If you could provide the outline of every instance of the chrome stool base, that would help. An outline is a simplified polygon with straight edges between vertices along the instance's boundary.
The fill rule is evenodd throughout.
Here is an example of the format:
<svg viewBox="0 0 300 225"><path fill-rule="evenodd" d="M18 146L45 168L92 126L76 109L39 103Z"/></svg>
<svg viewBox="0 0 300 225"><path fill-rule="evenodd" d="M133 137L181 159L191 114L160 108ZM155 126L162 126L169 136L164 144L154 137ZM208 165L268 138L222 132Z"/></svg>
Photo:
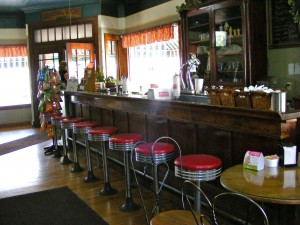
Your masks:
<svg viewBox="0 0 300 225"><path fill-rule="evenodd" d="M94 175L93 171L88 171L88 175L87 176L83 178L83 180L85 183L96 182L100 180L99 178Z"/></svg>
<svg viewBox="0 0 300 225"><path fill-rule="evenodd" d="M60 164L62 165L66 165L72 163L72 162L68 157L68 155L65 155L61 157L60 160Z"/></svg>
<svg viewBox="0 0 300 225"><path fill-rule="evenodd" d="M118 192L117 191L117 190L112 188L110 185L109 181L108 183L104 183L104 187L99 191L99 195L103 196L107 196L112 195Z"/></svg>
<svg viewBox="0 0 300 225"><path fill-rule="evenodd" d="M79 162L74 162L73 166L74 165L73 169L72 167L70 171L72 173L76 173L84 171L84 169L80 166Z"/></svg>
<svg viewBox="0 0 300 225"><path fill-rule="evenodd" d="M131 197L127 197L125 200L125 203L120 206L119 209L121 211L126 212L130 212L135 211L141 208L140 207L140 206L134 203Z"/></svg>

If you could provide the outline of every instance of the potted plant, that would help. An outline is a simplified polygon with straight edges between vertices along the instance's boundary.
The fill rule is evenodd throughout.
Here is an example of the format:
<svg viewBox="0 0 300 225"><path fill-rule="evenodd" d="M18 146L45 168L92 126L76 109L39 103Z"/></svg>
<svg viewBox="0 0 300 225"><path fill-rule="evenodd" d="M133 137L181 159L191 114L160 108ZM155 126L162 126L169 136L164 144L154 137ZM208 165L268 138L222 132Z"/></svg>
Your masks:
<svg viewBox="0 0 300 225"><path fill-rule="evenodd" d="M295 1L297 0L288 0L288 4L291 8L290 13L292 14L294 23L297 24L298 24L298 30L300 27L300 16L299 11L300 5Z"/></svg>
<svg viewBox="0 0 300 225"><path fill-rule="evenodd" d="M95 83L97 88L104 89L105 85L104 82L105 84L105 79L103 71L98 66L95 71Z"/></svg>
<svg viewBox="0 0 300 225"><path fill-rule="evenodd" d="M105 78L105 84L106 88L111 88L115 87L115 80L113 76L109 76Z"/></svg>

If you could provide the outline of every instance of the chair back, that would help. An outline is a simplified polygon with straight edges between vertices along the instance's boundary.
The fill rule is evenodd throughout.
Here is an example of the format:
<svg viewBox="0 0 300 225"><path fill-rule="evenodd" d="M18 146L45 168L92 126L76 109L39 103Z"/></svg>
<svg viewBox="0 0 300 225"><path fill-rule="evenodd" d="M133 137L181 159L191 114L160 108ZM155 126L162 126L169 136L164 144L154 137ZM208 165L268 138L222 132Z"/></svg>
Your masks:
<svg viewBox="0 0 300 225"><path fill-rule="evenodd" d="M243 224L248 225L252 224L259 225L269 225L269 221L267 216L263 208L256 202L243 194L231 192L227 192L216 195L213 200L212 205L214 223L217 225L228 224L226 223L233 224Z"/></svg>
<svg viewBox="0 0 300 225"><path fill-rule="evenodd" d="M203 225L208 223L213 224L212 222L213 220L212 208L212 204L210 200L203 190L197 185L192 181L188 180L186 180L183 182L182 191L188 206L188 208L191 212L194 218L195 222L195 224L199 225ZM201 193L201 197L204 197L205 201L205 202L207 205L206 213L204 215L201 211L200 215L199 213L194 211L194 207L192 205L190 201L190 197L188 194L188 188L191 187L192 187L193 191L198 191ZM186 210L185 204L183 202L183 206ZM203 221L206 220L206 222Z"/></svg>
<svg viewBox="0 0 300 225"><path fill-rule="evenodd" d="M146 208L141 190L137 176L137 172L135 164L136 164L136 157L135 159L136 151L136 147L142 144L147 145L150 151L151 160L153 165L156 163L153 154L155 147L160 141L165 140L170 140L175 143L178 149L180 157L181 155L181 150L179 145L173 138L164 136L155 140L155 141L151 147L148 143L147 143L143 141L140 141L136 143L135 144L131 151L131 166L133 170L134 179L135 179L140 197L141 203L145 214L147 225L151 224L150 223L150 219L153 217L157 207L159 206L159 202L156 202L154 207L152 211L151 212L151 217L149 218L148 212ZM164 164L167 169L163 177L161 182L157 193L153 190L154 195L158 195L163 187L170 170L168 163L162 163L160 164ZM147 164L144 167L143 171L143 175L146 176Z"/></svg>

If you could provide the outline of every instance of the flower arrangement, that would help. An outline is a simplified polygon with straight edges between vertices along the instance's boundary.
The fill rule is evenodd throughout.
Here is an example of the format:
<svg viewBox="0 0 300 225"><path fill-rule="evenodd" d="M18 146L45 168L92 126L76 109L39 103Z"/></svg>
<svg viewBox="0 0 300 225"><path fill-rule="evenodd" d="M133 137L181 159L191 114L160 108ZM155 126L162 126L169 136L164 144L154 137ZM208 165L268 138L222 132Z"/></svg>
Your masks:
<svg viewBox="0 0 300 225"><path fill-rule="evenodd" d="M180 6L176 6L176 11L179 13L183 11L188 10L195 6L196 6L205 1L207 0L185 0L185 3L182 3Z"/></svg>
<svg viewBox="0 0 300 225"><path fill-rule="evenodd" d="M296 0L288 0L288 4L291 8L290 13L291 13L293 17L294 23L299 24L300 24L300 19L299 8L295 7L297 6Z"/></svg>

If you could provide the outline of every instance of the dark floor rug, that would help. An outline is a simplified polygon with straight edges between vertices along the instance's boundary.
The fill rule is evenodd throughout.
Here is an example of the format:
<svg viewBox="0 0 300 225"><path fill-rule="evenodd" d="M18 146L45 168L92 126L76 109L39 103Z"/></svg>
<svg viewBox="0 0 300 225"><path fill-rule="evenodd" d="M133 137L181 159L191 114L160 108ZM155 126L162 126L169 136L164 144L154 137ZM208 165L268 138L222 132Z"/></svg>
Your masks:
<svg viewBox="0 0 300 225"><path fill-rule="evenodd" d="M63 187L50 190L18 196L0 199L0 225L109 225L87 205L73 192L67 187Z"/></svg>
<svg viewBox="0 0 300 225"><path fill-rule="evenodd" d="M49 139L46 132L39 132L41 133L34 134L26 137L2 144L0 146L0 155L3 155L20 149L24 148L49 140Z"/></svg>

